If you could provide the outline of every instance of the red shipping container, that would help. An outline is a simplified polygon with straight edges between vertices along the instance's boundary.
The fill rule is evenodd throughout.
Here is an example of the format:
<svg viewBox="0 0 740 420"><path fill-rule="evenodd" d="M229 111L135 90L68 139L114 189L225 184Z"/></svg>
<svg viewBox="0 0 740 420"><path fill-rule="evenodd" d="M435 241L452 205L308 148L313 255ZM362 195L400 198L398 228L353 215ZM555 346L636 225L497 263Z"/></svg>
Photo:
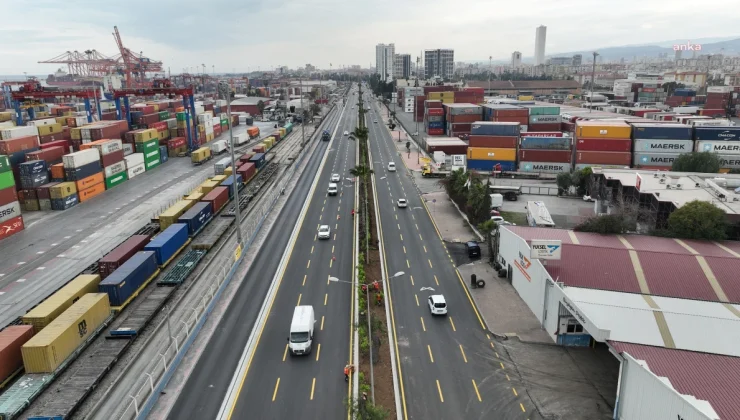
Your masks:
<svg viewBox="0 0 740 420"><path fill-rule="evenodd" d="M57 146L43 149L39 151L31 152L26 155L26 161L42 160L50 164L61 162L63 156L69 152L62 147Z"/></svg>
<svg viewBox="0 0 740 420"><path fill-rule="evenodd" d="M424 105L425 109L431 109L442 108L443 103L441 101L437 100L425 100Z"/></svg>
<svg viewBox="0 0 740 420"><path fill-rule="evenodd" d="M0 154L4 154L9 155L21 151L39 147L39 140L37 135L33 135L31 136L27 136L19 137L11 139L4 140L0 140Z"/></svg>
<svg viewBox="0 0 740 420"><path fill-rule="evenodd" d="M255 163L248 162L241 166L237 169L237 173L241 175L244 183L248 182L256 172L256 168L254 164Z"/></svg>
<svg viewBox="0 0 740 420"><path fill-rule="evenodd" d="M519 150L519 161L540 162L546 162L569 163L571 162L572 153L568 150Z"/></svg>
<svg viewBox="0 0 740 420"><path fill-rule="evenodd" d="M117 118L116 112L104 112L100 115L102 115L102 120L106 121L110 121L118 119Z"/></svg>
<svg viewBox="0 0 740 420"><path fill-rule="evenodd" d="M481 115L475 114L469 115L451 115L447 120L448 122L455 123L473 123L478 121L482 121Z"/></svg>
<svg viewBox="0 0 740 420"><path fill-rule="evenodd" d="M22 216L19 216L0 223L0 241L21 231L24 229L24 225ZM0 362L0 367L2 364Z"/></svg>
<svg viewBox="0 0 740 420"><path fill-rule="evenodd" d="M449 130L451 135L453 134L470 133L472 124L470 123L463 123L461 124L448 124L448 132Z"/></svg>
<svg viewBox="0 0 740 420"><path fill-rule="evenodd" d="M427 108L426 110L426 114L432 116L444 116L445 114L443 109L441 108Z"/></svg>
<svg viewBox="0 0 740 420"><path fill-rule="evenodd" d="M18 194L15 187L13 186L0 190L0 206L3 206L14 201L19 201Z"/></svg>
<svg viewBox="0 0 740 420"><path fill-rule="evenodd" d="M99 274L101 275L101 279L104 279L120 266L133 256L137 252L143 250L146 245L150 242L151 238L149 235L134 235L122 243L98 261L99 267Z"/></svg>
<svg viewBox="0 0 740 420"><path fill-rule="evenodd" d="M154 123L159 122L159 116L158 112L153 114L149 114L143 115L140 119L140 123L149 126L149 125Z"/></svg>
<svg viewBox="0 0 740 420"><path fill-rule="evenodd" d="M70 144L69 140L56 140L43 144L40 145L41 149L43 150L55 147L62 147L65 152L68 153L70 152Z"/></svg>
<svg viewBox="0 0 740 420"><path fill-rule="evenodd" d="M220 125L214 125L213 129L214 133L214 137L219 137L222 133L222 129Z"/></svg>
<svg viewBox="0 0 740 420"><path fill-rule="evenodd" d="M174 137L176 138L168 139L167 144L168 148L173 149L175 149L186 145L188 143L187 142L186 138L182 137Z"/></svg>
<svg viewBox="0 0 740 420"><path fill-rule="evenodd" d="M50 199L50 188L60 183L58 182L51 182L41 186L36 189L38 199Z"/></svg>
<svg viewBox="0 0 740 420"><path fill-rule="evenodd" d="M28 199L29 200L39 199L38 198L36 189L22 189L20 190L19 191L19 199L24 200Z"/></svg>
<svg viewBox="0 0 740 420"><path fill-rule="evenodd" d="M551 132L522 132L520 133L520 137L564 137L564 136L563 132L559 131L555 131Z"/></svg>
<svg viewBox="0 0 740 420"><path fill-rule="evenodd" d="M150 114L154 112L154 107L150 105L140 104L135 104L131 106L132 111L139 111L143 113L144 114Z"/></svg>
<svg viewBox="0 0 740 420"><path fill-rule="evenodd" d="M527 125L529 120L528 117L520 117L507 116L503 117L494 117L493 121L496 122L515 122L521 125Z"/></svg>
<svg viewBox="0 0 740 420"><path fill-rule="evenodd" d="M591 138L580 138L576 140L576 149L579 151L592 151L615 152L630 152L632 147L632 139L613 139Z"/></svg>
<svg viewBox="0 0 740 420"><path fill-rule="evenodd" d="M546 131L557 131L561 128L561 123L547 123L543 124L521 124L523 125L527 125L527 130L531 132Z"/></svg>
<svg viewBox="0 0 740 420"><path fill-rule="evenodd" d="M229 198L228 187L216 187L209 193L204 196L201 200L203 202L210 202L212 205L214 213L218 212L228 201Z"/></svg>
<svg viewBox="0 0 740 420"><path fill-rule="evenodd" d="M92 140L111 139L120 139L122 133L128 129L127 125L125 125L125 121L122 121L124 124L120 124L122 123L117 121L116 122L104 125L96 126L95 128L91 128L90 132Z"/></svg>
<svg viewBox="0 0 740 420"><path fill-rule="evenodd" d="M0 331L0 383L23 367L23 363L21 347L34 336L33 325L12 325Z"/></svg>
<svg viewBox="0 0 740 420"><path fill-rule="evenodd" d="M576 151L576 163L600 164L609 165L623 165L629 167L631 164L631 160L632 156L631 153L609 152L587 151Z"/></svg>
<svg viewBox="0 0 740 420"><path fill-rule="evenodd" d="M158 131L162 131L169 128L166 122L160 121L161 122L156 122L149 125L150 130L151 129L154 129Z"/></svg>
<svg viewBox="0 0 740 420"><path fill-rule="evenodd" d="M116 151L102 156L101 158L102 164L104 168L110 166L123 160L124 160L124 153L123 149L121 149Z"/></svg>
<svg viewBox="0 0 740 420"><path fill-rule="evenodd" d="M726 114L726 109L706 109L707 108L700 110L700 111L699 115L706 116L713 116L719 114L723 116Z"/></svg>
<svg viewBox="0 0 740 420"><path fill-rule="evenodd" d="M471 87L470 87L463 88L462 92L473 92L480 95L484 95L484 88Z"/></svg>
<svg viewBox="0 0 740 420"><path fill-rule="evenodd" d="M469 147L503 148L516 148L518 138L515 136L496 136L474 135L469 136Z"/></svg>
<svg viewBox="0 0 740 420"><path fill-rule="evenodd" d="M264 153L265 151L265 147L262 145L258 145L260 146L256 146L251 149L255 152L260 153Z"/></svg>

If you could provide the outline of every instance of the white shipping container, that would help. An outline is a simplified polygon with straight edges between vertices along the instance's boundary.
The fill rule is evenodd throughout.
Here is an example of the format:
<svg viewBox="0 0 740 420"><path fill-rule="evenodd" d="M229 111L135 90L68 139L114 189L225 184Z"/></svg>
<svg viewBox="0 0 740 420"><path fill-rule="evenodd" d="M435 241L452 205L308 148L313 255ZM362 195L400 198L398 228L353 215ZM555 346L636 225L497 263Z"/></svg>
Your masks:
<svg viewBox="0 0 740 420"><path fill-rule="evenodd" d="M122 150L122 141L114 139L115 140L110 140L104 143L93 146L98 149L101 155L102 156Z"/></svg>
<svg viewBox="0 0 740 420"><path fill-rule="evenodd" d="M208 127L208 125L205 129L205 133L208 134L213 134L214 132L213 126Z"/></svg>
<svg viewBox="0 0 740 420"><path fill-rule="evenodd" d="M27 125L36 127L49 125L57 123L55 118L45 118L43 119L36 120L30 121L28 121Z"/></svg>
<svg viewBox="0 0 740 420"><path fill-rule="evenodd" d="M18 201L14 201L5 205L0 206L0 223L4 222L11 219L15 217L21 216L21 210L20 205Z"/></svg>
<svg viewBox="0 0 740 420"><path fill-rule="evenodd" d="M234 134L233 137L235 146L236 145L240 145L244 143L248 140L245 133L240 133L238 134Z"/></svg>
<svg viewBox="0 0 740 420"><path fill-rule="evenodd" d="M213 128L213 120L206 120L206 121L202 123L206 128Z"/></svg>
<svg viewBox="0 0 740 420"><path fill-rule="evenodd" d="M100 160L100 155L98 149L93 148L71 153L63 156L63 164L64 168L78 168L82 166L90 163L95 162Z"/></svg>
<svg viewBox="0 0 740 420"><path fill-rule="evenodd" d="M134 153L134 150L133 145L132 145L128 143L124 143L123 142L122 147L124 151L124 156L128 156Z"/></svg>
<svg viewBox="0 0 740 420"><path fill-rule="evenodd" d="M167 123L168 129L176 129L177 127L177 119L175 118L171 118L164 121Z"/></svg>
<svg viewBox="0 0 740 420"><path fill-rule="evenodd" d="M690 120L688 124L697 127L705 127L709 126L722 127L727 127L735 125L728 119L699 119L695 120Z"/></svg>
<svg viewBox="0 0 740 420"><path fill-rule="evenodd" d="M18 127L9 128L3 129L0 133L0 138L4 139L4 140L33 135L38 135L38 128L31 126L20 126Z"/></svg>
<svg viewBox="0 0 740 420"><path fill-rule="evenodd" d="M227 147L226 142L225 140L218 140L220 141L213 142L210 146L211 150L213 154L218 154L223 152L226 151Z"/></svg>
<svg viewBox="0 0 740 420"><path fill-rule="evenodd" d="M92 137L90 128L82 128L81 131L81 137L84 142L83 143L91 142L92 141Z"/></svg>
<svg viewBox="0 0 740 420"><path fill-rule="evenodd" d="M124 159L126 163L127 168L130 169L136 166L145 164L144 163L144 154L142 153L134 153L132 154L127 156L126 155Z"/></svg>
<svg viewBox="0 0 740 420"><path fill-rule="evenodd" d="M125 161L120 161L104 168L104 175L106 179L114 176L122 172L125 172L127 167Z"/></svg>
<svg viewBox="0 0 740 420"><path fill-rule="evenodd" d="M128 178L131 179L140 174L144 173L145 171L145 165L142 163L140 164L129 168L127 172Z"/></svg>
<svg viewBox="0 0 740 420"><path fill-rule="evenodd" d="M204 107L201 102L201 104L200 105L196 104L195 109L196 115L202 114L204 111Z"/></svg>
<svg viewBox="0 0 740 420"><path fill-rule="evenodd" d="M698 152L712 152L721 154L726 155L740 155L740 141L697 141L695 150Z"/></svg>
<svg viewBox="0 0 740 420"><path fill-rule="evenodd" d="M0 128L10 128L15 127L14 122L12 121L3 121L5 122L0 122Z"/></svg>
<svg viewBox="0 0 740 420"><path fill-rule="evenodd" d="M208 121L212 121L212 116L211 114L206 112L207 113L201 113L197 115L198 122L202 124Z"/></svg>
<svg viewBox="0 0 740 420"><path fill-rule="evenodd" d="M75 117L75 123L77 127L80 127L84 125L88 124L88 120L86 115L87 114L83 112L84 113L81 113L84 115Z"/></svg>

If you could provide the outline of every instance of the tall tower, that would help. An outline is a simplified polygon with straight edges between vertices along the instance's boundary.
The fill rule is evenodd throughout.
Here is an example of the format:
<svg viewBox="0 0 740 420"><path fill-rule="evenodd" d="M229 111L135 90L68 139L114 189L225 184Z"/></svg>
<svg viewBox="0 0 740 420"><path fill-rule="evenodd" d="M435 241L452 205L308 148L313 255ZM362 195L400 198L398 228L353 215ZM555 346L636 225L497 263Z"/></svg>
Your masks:
<svg viewBox="0 0 740 420"><path fill-rule="evenodd" d="M547 26L541 25L536 29L535 50L535 65L545 64L545 54L546 36L546 32Z"/></svg>
<svg viewBox="0 0 740 420"><path fill-rule="evenodd" d="M376 73L380 75L382 81L392 80L394 76L395 45L393 43L389 44L376 44Z"/></svg>
<svg viewBox="0 0 740 420"><path fill-rule="evenodd" d="M517 51L512 52L511 61L511 65L514 69L521 66L521 52Z"/></svg>

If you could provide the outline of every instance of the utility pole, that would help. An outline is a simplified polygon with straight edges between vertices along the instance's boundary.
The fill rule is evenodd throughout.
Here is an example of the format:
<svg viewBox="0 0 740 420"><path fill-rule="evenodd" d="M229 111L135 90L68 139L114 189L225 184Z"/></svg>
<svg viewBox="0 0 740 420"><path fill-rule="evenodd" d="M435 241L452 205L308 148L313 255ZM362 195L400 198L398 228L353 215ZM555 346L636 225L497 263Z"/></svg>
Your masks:
<svg viewBox="0 0 740 420"><path fill-rule="evenodd" d="M491 88L492 70L492 56L489 56L489 69L488 88L488 94L491 95Z"/></svg>
<svg viewBox="0 0 740 420"><path fill-rule="evenodd" d="M596 59L599 54L598 53L594 51L593 53L593 57L592 76L590 90L591 90L590 99L589 113L591 113L593 108L594 87L595 83L595 73Z"/></svg>
<svg viewBox="0 0 740 420"><path fill-rule="evenodd" d="M301 126L302 138L301 147L302 149L305 145L305 119L306 113L304 107L303 100L304 90L303 92L302 78L299 79L300 83L300 89L301 97L300 95L301 107L301 116L302 128Z"/></svg>
<svg viewBox="0 0 740 420"><path fill-rule="evenodd" d="M229 139L232 168L236 169L235 148L234 143L232 117L230 104L231 100L231 92L227 83L219 83L220 90L225 96L227 103L227 111L229 126ZM232 175L234 182L233 184L234 188L234 200L235 208L236 226L238 246L242 246L243 242L241 226L239 191L238 185L236 182L236 174L234 171Z"/></svg>

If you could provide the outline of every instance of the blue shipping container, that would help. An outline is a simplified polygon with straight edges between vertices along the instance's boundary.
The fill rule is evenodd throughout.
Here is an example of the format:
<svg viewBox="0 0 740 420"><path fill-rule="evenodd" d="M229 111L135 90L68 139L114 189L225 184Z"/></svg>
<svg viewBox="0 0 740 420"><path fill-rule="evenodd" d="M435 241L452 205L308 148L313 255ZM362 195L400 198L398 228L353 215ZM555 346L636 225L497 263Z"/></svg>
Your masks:
<svg viewBox="0 0 740 420"><path fill-rule="evenodd" d="M102 167L100 161L96 161L76 168L65 168L65 176L68 181L77 181L88 177L96 174L102 171Z"/></svg>
<svg viewBox="0 0 740 420"><path fill-rule="evenodd" d="M79 196L75 193L71 195L61 199L51 199L51 204L52 210L65 210L77 205L79 201L78 197Z"/></svg>
<svg viewBox="0 0 740 420"><path fill-rule="evenodd" d="M191 236L210 220L213 214L212 203L210 202L199 202L192 207L187 211L178 219L178 223L182 223L188 225L188 232Z"/></svg>
<svg viewBox="0 0 740 420"><path fill-rule="evenodd" d="M145 246L144 250L151 251L155 253L157 263L161 266L170 260L175 254L188 240L188 227L186 224L178 223L170 226L162 232L152 239L150 243Z"/></svg>
<svg viewBox="0 0 740 420"><path fill-rule="evenodd" d="M427 124L428 128L436 129L440 129L445 128L445 122L443 121L428 121Z"/></svg>
<svg viewBox="0 0 740 420"><path fill-rule="evenodd" d="M632 125L632 139L643 139L656 140L660 139L681 140L692 140L692 127L682 124L660 124L636 123Z"/></svg>
<svg viewBox="0 0 740 420"><path fill-rule="evenodd" d="M242 182L242 177L240 174L236 174L236 175L232 175L227 178L223 181L222 181L220 185L228 188L229 190L229 197L230 199L234 196L235 179L234 177L236 176L236 186L240 186Z"/></svg>
<svg viewBox="0 0 740 420"><path fill-rule="evenodd" d="M516 168L516 162L514 161L483 160L467 160L467 166L468 170L488 171L492 171L496 164L501 164L501 171L514 171Z"/></svg>
<svg viewBox="0 0 740 420"><path fill-rule="evenodd" d="M571 150L571 137L523 137L520 142L520 149L535 150L541 149L554 150Z"/></svg>
<svg viewBox="0 0 740 420"><path fill-rule="evenodd" d="M38 160L33 160L35 161L30 161L19 164L19 169L20 175L34 175L43 173L48 171L46 161Z"/></svg>
<svg viewBox="0 0 740 420"><path fill-rule="evenodd" d="M168 158L168 154L167 147L165 146L160 146L159 149L160 163L162 163L167 162Z"/></svg>
<svg viewBox="0 0 740 420"><path fill-rule="evenodd" d="M265 154L263 153L257 153L249 159L249 163L250 162L254 163L256 168L259 169L265 164Z"/></svg>
<svg viewBox="0 0 740 420"><path fill-rule="evenodd" d="M9 161L11 166L15 167L26 161L25 154L40 150L39 148L33 148L14 153L8 156Z"/></svg>
<svg viewBox="0 0 740 420"><path fill-rule="evenodd" d="M99 292L108 294L111 306L116 307L124 305L129 298L151 277L157 272L158 268L154 252L146 251L138 252L115 270L99 284Z"/></svg>
<svg viewBox="0 0 740 420"><path fill-rule="evenodd" d="M41 173L32 175L20 175L20 183L23 188L28 189L32 189L37 188L49 182L49 176L48 172Z"/></svg>
<svg viewBox="0 0 740 420"><path fill-rule="evenodd" d="M694 127L694 140L717 140L736 141L740 140L740 127Z"/></svg>
<svg viewBox="0 0 740 420"><path fill-rule="evenodd" d="M472 124L471 129L471 135L509 136L518 136L520 131L520 125L515 122L477 122Z"/></svg>

